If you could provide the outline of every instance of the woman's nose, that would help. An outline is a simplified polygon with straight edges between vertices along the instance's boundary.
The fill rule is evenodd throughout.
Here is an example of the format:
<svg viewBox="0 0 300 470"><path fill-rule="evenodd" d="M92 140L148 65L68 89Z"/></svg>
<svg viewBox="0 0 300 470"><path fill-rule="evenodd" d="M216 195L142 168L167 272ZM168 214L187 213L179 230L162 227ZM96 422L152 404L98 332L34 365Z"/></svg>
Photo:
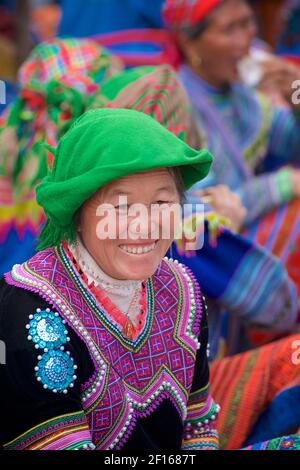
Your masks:
<svg viewBox="0 0 300 470"><path fill-rule="evenodd" d="M151 224L151 219L149 215L150 214L139 214L139 216L130 220L129 219L128 229L128 233L130 238L136 239L137 237L141 238L146 239L150 238Z"/></svg>

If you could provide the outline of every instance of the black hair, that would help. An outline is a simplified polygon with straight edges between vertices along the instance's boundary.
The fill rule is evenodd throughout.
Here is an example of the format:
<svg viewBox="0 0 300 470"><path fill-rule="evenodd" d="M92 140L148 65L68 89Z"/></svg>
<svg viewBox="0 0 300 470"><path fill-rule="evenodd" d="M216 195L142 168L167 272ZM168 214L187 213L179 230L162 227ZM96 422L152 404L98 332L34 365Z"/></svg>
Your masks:
<svg viewBox="0 0 300 470"><path fill-rule="evenodd" d="M182 205L186 202L185 187L180 167L168 167L168 170L171 175L174 179L177 191L179 195L180 203Z"/></svg>

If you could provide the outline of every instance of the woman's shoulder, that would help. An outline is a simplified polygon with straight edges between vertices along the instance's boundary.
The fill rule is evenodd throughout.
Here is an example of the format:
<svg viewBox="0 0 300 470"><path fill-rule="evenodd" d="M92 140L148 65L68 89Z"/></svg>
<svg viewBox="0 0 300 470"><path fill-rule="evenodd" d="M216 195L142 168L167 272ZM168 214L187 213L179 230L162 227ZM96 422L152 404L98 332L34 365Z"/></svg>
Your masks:
<svg viewBox="0 0 300 470"><path fill-rule="evenodd" d="M26 302L26 303L42 301L45 303L46 302L39 298L37 294L22 288L16 286L11 284L6 281L5 276L0 279L0 306L2 303L7 304L11 304L15 306L17 304L22 300Z"/></svg>
<svg viewBox="0 0 300 470"><path fill-rule="evenodd" d="M205 303L205 299L201 291L200 286L196 277L190 268L183 263L176 259L164 257L152 279L153 279L154 291L154 296L168 297L168 293L179 302L182 295L186 300L189 299L191 305L196 307L198 313L202 312L206 310ZM185 302L185 306L189 304L189 302Z"/></svg>
<svg viewBox="0 0 300 470"><path fill-rule="evenodd" d="M168 277L176 279L181 283L187 282L189 285L197 288L197 290L201 290L200 289L199 285L195 276L191 269L186 265L180 261L171 257L165 256L161 262L155 274L156 277L164 279L166 283Z"/></svg>
<svg viewBox="0 0 300 470"><path fill-rule="evenodd" d="M31 374L37 364L38 359L38 355L46 353L49 342L51 351L57 351L68 345L68 351L75 362L79 366L82 373L83 381L85 381L90 377L94 370L87 347L81 339L73 329L67 326L65 321L53 307L37 294L22 288L8 284L5 279L0 279L0 338L1 344L5 344L6 360L7 369L18 371L22 368ZM56 339L52 338L58 335Z"/></svg>
<svg viewBox="0 0 300 470"><path fill-rule="evenodd" d="M16 286L10 285L6 282L5 278L0 279L0 338L8 344L12 346L17 340L18 348L22 348L28 343L26 326L29 320L29 316L35 312L38 308L45 309L50 306L40 297L36 294Z"/></svg>

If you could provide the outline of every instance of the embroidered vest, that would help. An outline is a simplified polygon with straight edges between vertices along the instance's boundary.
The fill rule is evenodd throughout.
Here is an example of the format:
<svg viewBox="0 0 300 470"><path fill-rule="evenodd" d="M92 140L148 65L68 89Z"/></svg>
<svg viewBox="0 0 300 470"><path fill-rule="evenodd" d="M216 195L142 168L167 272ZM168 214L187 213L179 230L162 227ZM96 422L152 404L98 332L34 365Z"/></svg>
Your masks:
<svg viewBox="0 0 300 470"><path fill-rule="evenodd" d="M196 353L200 345L198 341L202 311L202 307L200 290L191 272L186 267L175 261L164 258L155 274L147 280L147 319L143 330L134 342L123 337L117 326L110 321L105 313L85 287L62 246L41 251L23 265L15 265L10 273L6 275L6 281L10 284L36 293L50 304L85 343L94 365L94 373L87 383L81 384L81 393L82 405L88 419L93 442L99 449L120 449L129 436L138 418L147 416L166 398L171 400L184 421L186 417L186 406L193 379Z"/></svg>

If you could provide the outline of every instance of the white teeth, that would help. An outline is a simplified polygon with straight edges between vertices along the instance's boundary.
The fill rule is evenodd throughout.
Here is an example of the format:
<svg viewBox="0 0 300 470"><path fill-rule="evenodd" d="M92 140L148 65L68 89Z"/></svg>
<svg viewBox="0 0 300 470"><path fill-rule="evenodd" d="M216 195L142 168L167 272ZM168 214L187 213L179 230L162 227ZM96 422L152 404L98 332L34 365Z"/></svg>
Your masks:
<svg viewBox="0 0 300 470"><path fill-rule="evenodd" d="M119 245L122 250L131 254L143 254L148 253L154 249L156 245L156 242L152 244L147 246L132 247L134 246Z"/></svg>

